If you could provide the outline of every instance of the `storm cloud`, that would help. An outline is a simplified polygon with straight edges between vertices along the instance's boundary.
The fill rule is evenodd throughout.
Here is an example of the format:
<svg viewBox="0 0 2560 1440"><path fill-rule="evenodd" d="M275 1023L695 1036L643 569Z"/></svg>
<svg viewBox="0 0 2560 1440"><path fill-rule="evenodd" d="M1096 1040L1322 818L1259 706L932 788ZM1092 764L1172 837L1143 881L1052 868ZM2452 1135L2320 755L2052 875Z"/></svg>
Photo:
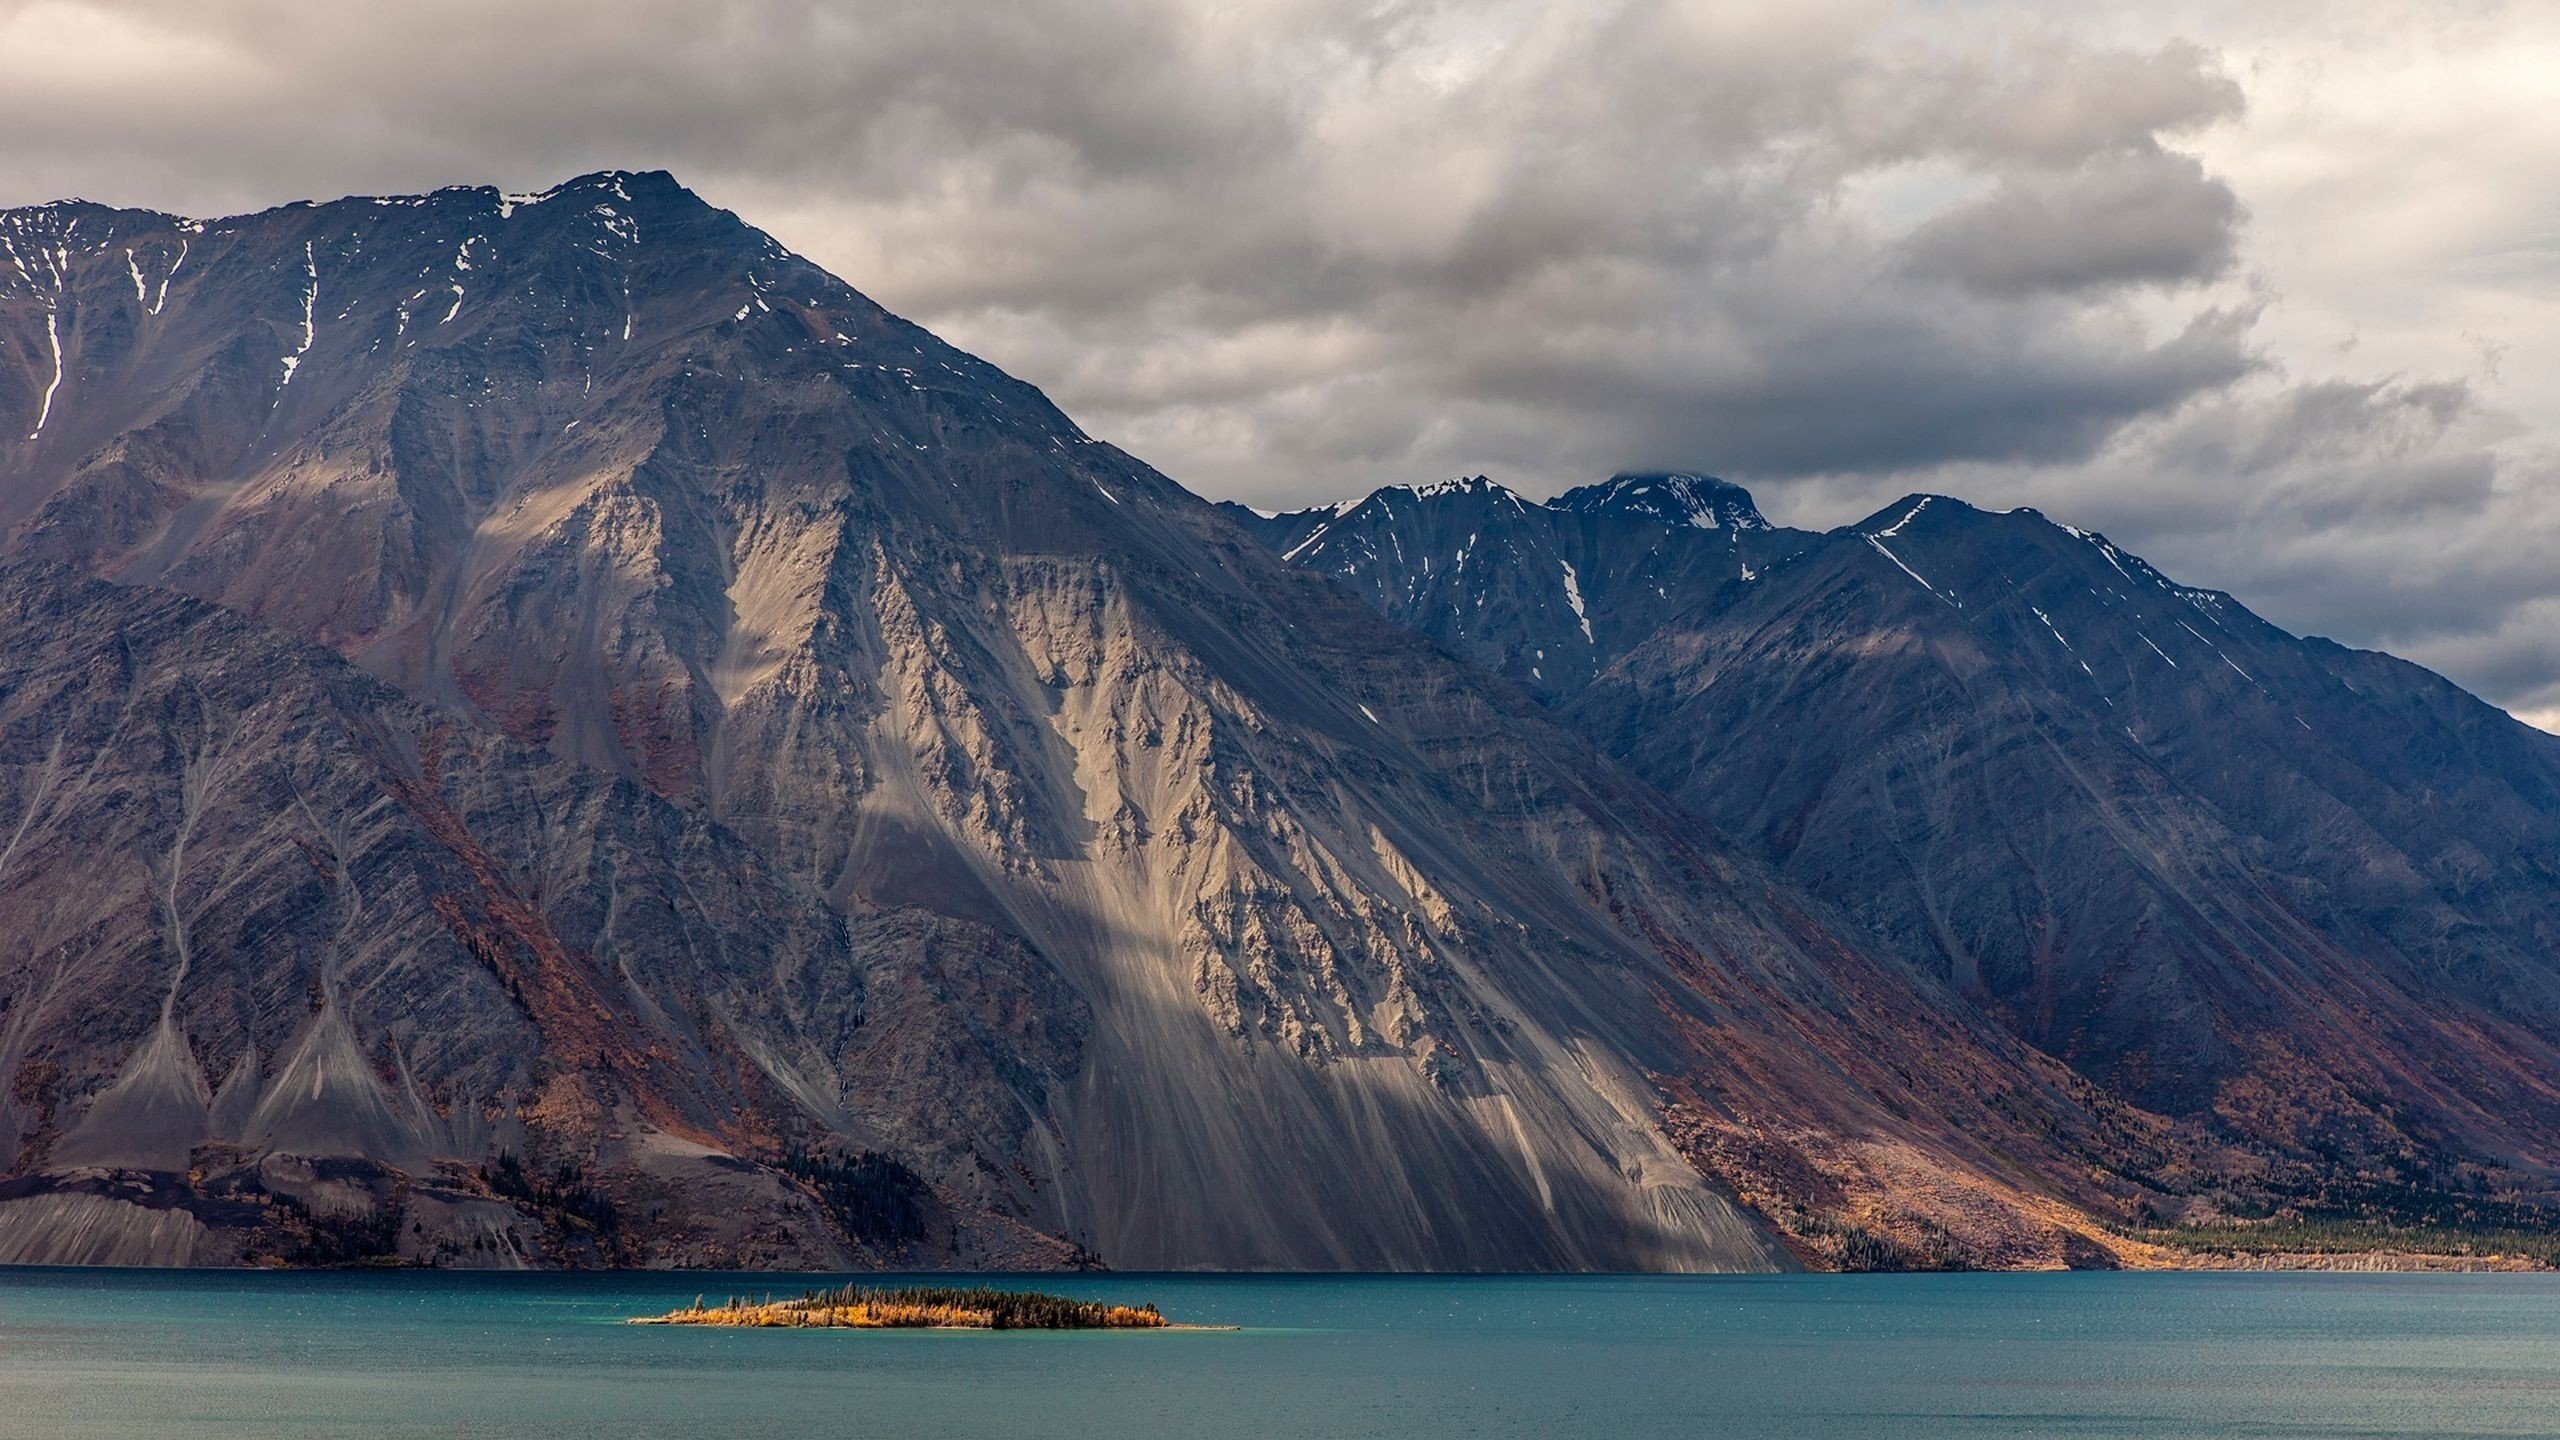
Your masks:
<svg viewBox="0 0 2560 1440"><path fill-rule="evenodd" d="M1283 505L1456 473L1491 472L1537 493L1639 465L1709 469L1756 485L1781 520L1834 521L1910 488L1948 489L2104 526L2185 578L2230 588L2287 624L2402 648L2509 704L2560 706L2560 655L2542 638L2560 601L2560 505L2543 439L2549 389L2500 381L2548 353L2557 272L2550 227L2461 182L2496 159L2510 188L2560 179L2560 147L2495 128L2542 125L2529 76L2556 52L2550 23L2506 7L2132 7L1801 0L1795 3L1047 0L1007 5L891 0L305 6L273 0L0 1L0 204L73 195L196 213L471 181L531 189L597 167L665 168L899 310L1047 388L1086 425L1205 493ZM2423 177L2427 214L2407 207L2391 166Z"/></svg>
<svg viewBox="0 0 2560 1440"><path fill-rule="evenodd" d="M2239 204L2228 185L2209 176L2192 156L2149 152L2095 158L2069 174L2008 176L1993 194L1940 215L1918 227L1906 243L1913 270L1996 296L2046 290L2085 295L2145 282L2171 286L2218 278L2233 268Z"/></svg>

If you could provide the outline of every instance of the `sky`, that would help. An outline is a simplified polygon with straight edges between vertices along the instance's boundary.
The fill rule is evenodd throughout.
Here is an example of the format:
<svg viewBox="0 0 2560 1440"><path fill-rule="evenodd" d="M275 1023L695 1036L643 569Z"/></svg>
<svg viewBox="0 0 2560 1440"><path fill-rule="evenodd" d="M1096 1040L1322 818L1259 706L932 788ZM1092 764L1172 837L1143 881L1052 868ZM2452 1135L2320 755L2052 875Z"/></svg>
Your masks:
<svg viewBox="0 0 2560 1440"><path fill-rule="evenodd" d="M1044 388L1081 423L1206 495L1280 507L1477 472L1536 496L1637 467L1698 469L1750 485L1780 523L1834 525L1923 489L2099 528L2185 582L2226 589L2283 626L2408 655L2550 729L2560 717L2560 4L2427 1L1574 0L1541 4L1415 0L662 0L321 4L258 0L0 0L0 206L76 196L200 215L464 182L533 190L597 167L663 168L889 306Z"/></svg>

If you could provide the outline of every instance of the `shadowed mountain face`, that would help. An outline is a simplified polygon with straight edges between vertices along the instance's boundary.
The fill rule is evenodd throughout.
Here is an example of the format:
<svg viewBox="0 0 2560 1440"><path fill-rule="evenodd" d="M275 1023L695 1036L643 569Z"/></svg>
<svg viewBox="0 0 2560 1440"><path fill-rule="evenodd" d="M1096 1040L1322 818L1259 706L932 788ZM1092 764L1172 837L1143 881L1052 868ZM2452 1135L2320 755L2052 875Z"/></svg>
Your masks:
<svg viewBox="0 0 2560 1440"><path fill-rule="evenodd" d="M2108 542L2023 511L1995 514L1921 495L1832 533L1693 528L1675 513L1615 550L1617 572L1679 580L1582 588L1583 613L1556 613L1558 539L1590 524L1585 490L1546 508L1471 485L1426 502L1393 490L1341 511L1320 536L1305 516L1260 522L1304 564L1339 574L1386 612L1541 692L1575 727L1806 890L1848 909L1888 948L1922 963L2000 1024L2134 1103L2209 1124L2274 1163L2266 1182L2283 1194L2353 1184L2436 1186L2485 1169L2541 1191L2560 1157L2560 971L2560 745L2413 665L2277 630L2224 594L2179 586ZM1471 550L1464 584L1394 557L1454 522L1500 546ZM1536 663L1577 639L1591 625L1580 672ZM1330 538L1352 524L1357 558Z"/></svg>
<svg viewBox="0 0 2560 1440"><path fill-rule="evenodd" d="M1076 428L1031 388L952 350L658 175L600 174L534 197L467 189L198 222L70 204L0 215L0 516L16 556L0 819L40 842L0 862L0 899L16 914L74 914L93 867L125 887L101 929L0 937L16 1179L0 1192L0 1255L51 1259L220 1254L290 1199L308 1253L366 1241L342 1220L438 1209L443 1258L1053 1264L1079 1245L1117 1266L1746 1268L1843 1258L1852 1236L1952 1235L2000 1264L2104 1257L2091 1216L2127 1213L2193 1138L2082 1084L1753 862L1704 846L1691 820L1523 698L1262 548L1212 507ZM1593 501L1571 561L1611 587L1606 536L1677 506L1697 535L1740 533L1748 500L1693 483ZM64 776L96 771L134 796L106 831ZM254 1119L309 1072L327 1076L286 1126Z"/></svg>

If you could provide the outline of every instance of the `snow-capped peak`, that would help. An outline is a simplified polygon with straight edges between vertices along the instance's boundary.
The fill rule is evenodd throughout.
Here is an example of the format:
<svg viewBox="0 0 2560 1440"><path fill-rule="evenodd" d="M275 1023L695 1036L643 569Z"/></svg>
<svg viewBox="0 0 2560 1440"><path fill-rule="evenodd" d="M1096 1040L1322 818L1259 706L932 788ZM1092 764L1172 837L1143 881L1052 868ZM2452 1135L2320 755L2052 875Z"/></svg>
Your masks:
<svg viewBox="0 0 2560 1440"><path fill-rule="evenodd" d="M1711 476L1681 472L1620 474L1603 483L1571 489L1550 503L1555 509L1587 513L1608 513L1647 516L1669 525L1706 529L1761 530L1771 528L1744 488Z"/></svg>
<svg viewBox="0 0 2560 1440"><path fill-rule="evenodd" d="M1517 496L1506 487L1482 475L1477 475L1428 483L1417 487L1393 486L1388 489L1410 489L1418 498L1429 499L1474 495L1499 499L1508 498L1517 501Z"/></svg>

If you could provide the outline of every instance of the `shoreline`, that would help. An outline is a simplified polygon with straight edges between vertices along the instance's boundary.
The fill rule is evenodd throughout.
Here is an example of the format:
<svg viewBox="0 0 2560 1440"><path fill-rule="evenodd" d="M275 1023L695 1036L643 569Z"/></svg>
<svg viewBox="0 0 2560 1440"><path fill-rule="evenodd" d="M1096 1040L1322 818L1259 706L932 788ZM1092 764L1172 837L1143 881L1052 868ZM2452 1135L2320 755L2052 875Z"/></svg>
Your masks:
<svg viewBox="0 0 2560 1440"><path fill-rule="evenodd" d="M1224 1270L1102 1271L1089 1270L879 1271L715 1269L684 1267L477 1267L419 1264L271 1265L128 1265L39 1262L0 1262L0 1272L268 1276L353 1275L475 1276L510 1278L734 1276L863 1283L882 1280L951 1282L1000 1281L1035 1284L1097 1277L1238 1280L1534 1279L1825 1276L2236 1273L2476 1273L2560 1275L2560 1268L2527 1257L2402 1251L2278 1252L2182 1251L2170 1259L2112 1267L2017 1266L1922 1269L1745 1271L1495 1270L1447 1271Z"/></svg>

